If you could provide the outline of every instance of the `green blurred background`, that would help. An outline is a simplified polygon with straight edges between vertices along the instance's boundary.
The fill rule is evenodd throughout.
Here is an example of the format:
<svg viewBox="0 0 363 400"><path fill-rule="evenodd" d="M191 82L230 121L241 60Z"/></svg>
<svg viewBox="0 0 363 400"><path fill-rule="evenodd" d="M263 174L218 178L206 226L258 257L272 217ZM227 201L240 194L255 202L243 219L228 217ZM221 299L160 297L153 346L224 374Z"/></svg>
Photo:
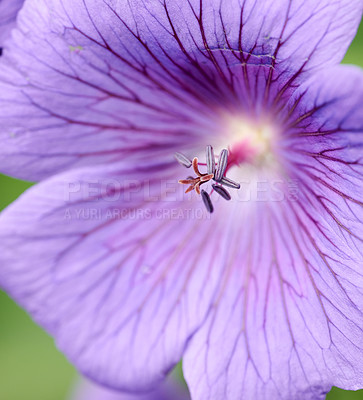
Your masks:
<svg viewBox="0 0 363 400"><path fill-rule="evenodd" d="M33 323L29 316L2 292L0 290L0 400L63 400L67 398L77 378L76 371L56 348L53 341L43 330ZM4 208L18 197L30 184L16 180L0 175L0 209ZM344 63L355 64L363 66L363 22L357 36L346 56ZM327 400L363 400L363 390L354 392L334 388L327 396Z"/></svg>

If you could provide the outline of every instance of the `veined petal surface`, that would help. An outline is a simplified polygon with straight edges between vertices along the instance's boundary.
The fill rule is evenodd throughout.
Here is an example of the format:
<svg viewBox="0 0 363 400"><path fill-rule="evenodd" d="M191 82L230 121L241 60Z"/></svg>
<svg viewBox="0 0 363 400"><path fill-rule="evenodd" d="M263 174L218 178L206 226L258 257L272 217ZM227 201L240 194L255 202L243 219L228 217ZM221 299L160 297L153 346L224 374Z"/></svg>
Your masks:
<svg viewBox="0 0 363 400"><path fill-rule="evenodd" d="M363 132L363 72L356 67L340 66L320 72L298 90L288 106L289 129L285 130L281 143L281 155L293 186L288 185L280 200L237 204L230 215L236 222L232 236L229 263L219 294L207 321L193 338L184 360L184 370L194 400L210 399L323 399L333 385L346 389L360 389L363 385L363 369L361 361L363 356L363 228L363 167L362 154Z"/></svg>
<svg viewBox="0 0 363 400"><path fill-rule="evenodd" d="M221 221L213 222L195 199L185 201L182 189L174 179L176 169L164 164L130 168L126 163L116 167L90 168L61 174L34 186L3 212L0 218L0 281L3 288L31 313L35 320L56 338L58 346L84 374L105 385L123 390L140 391L152 389L179 361L190 338L204 320L216 290L224 256L217 251L223 244L220 235L226 228Z"/></svg>
<svg viewBox="0 0 363 400"><path fill-rule="evenodd" d="M0 279L1 285L55 337L60 347L85 374L109 386L132 390L146 390L161 380L186 351L185 372L194 400L287 399L321 399L333 384L351 390L362 386L362 132L363 79L361 70L350 67L329 68L339 62L355 32L362 14L362 1L162 1L28 0L0 66L1 171L36 181L65 169L78 168L54 177L27 192L0 216ZM284 184L279 197L243 200L235 193L230 203L219 198L213 216L198 217L202 204L179 195L181 190L169 192L168 181L177 182L180 172L171 164L173 151L200 152L208 145L235 139L247 116L259 123L267 113L279 135L271 143L279 172L262 170L252 179L257 185L267 177L267 185ZM223 122L237 119L237 135L226 136ZM230 172L240 179L244 169L239 167Z"/></svg>
<svg viewBox="0 0 363 400"><path fill-rule="evenodd" d="M162 154L190 147L191 141L205 143L205 138L221 132L218 115L238 109L250 113L251 102L258 111L262 106L294 89L299 82L313 71L341 60L358 27L363 7L360 0L344 1L286 0L274 1L256 0L234 1L210 0L147 1L95 0L28 0L19 19L19 28L7 48L7 55L2 62L0 76L0 119L2 147L0 151L0 167L2 172L30 180L38 180L62 170L95 163L116 162L132 154L142 157L151 150Z"/></svg>

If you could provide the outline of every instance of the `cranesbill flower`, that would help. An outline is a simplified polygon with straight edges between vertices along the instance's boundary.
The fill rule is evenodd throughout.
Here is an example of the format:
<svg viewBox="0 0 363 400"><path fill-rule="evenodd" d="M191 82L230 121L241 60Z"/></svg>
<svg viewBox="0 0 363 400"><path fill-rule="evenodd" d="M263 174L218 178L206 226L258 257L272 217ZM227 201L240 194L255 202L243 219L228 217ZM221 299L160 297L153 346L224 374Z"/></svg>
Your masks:
<svg viewBox="0 0 363 400"><path fill-rule="evenodd" d="M0 54L2 51L2 47L5 41L10 33L12 28L14 28L15 24L16 17L23 4L24 0L0 0Z"/></svg>
<svg viewBox="0 0 363 400"><path fill-rule="evenodd" d="M193 399L322 399L333 384L349 390L363 387L362 341L362 195L363 73L358 67L338 65L355 34L362 15L362 1L302 0L154 0L27 0L0 65L1 171L28 180L42 180L2 213L0 221L0 283L55 338L59 347L84 374L109 387L138 392L154 387L183 356L183 368Z"/></svg>

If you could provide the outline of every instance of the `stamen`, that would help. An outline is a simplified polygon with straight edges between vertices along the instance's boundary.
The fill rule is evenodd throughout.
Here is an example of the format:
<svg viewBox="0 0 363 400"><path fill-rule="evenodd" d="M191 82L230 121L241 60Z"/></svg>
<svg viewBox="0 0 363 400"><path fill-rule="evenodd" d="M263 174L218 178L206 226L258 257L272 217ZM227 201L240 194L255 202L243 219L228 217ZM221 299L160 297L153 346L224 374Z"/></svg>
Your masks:
<svg viewBox="0 0 363 400"><path fill-rule="evenodd" d="M190 168L192 165L192 161L184 155L182 153L176 152L174 155L174 156L178 163L187 168Z"/></svg>
<svg viewBox="0 0 363 400"><path fill-rule="evenodd" d="M222 184L228 187L235 189L240 189L241 185L237 183L230 179L226 177L223 177L220 182Z"/></svg>
<svg viewBox="0 0 363 400"><path fill-rule="evenodd" d="M221 186L214 184L212 186L213 188L216 192L218 194L223 198L228 201L231 200L231 196L230 194L226 189Z"/></svg>
<svg viewBox="0 0 363 400"><path fill-rule="evenodd" d="M214 208L209 195L208 194L205 190L202 190L201 193L202 199L204 204L206 208L209 213L213 213L214 209Z"/></svg>
<svg viewBox="0 0 363 400"><path fill-rule="evenodd" d="M207 170L208 174L214 174L215 170L215 158L213 148L212 146L208 145L206 148L206 158Z"/></svg>
<svg viewBox="0 0 363 400"><path fill-rule="evenodd" d="M206 164L201 164L207 166L207 173L201 173L199 170L198 158L196 157L191 161L181 153L175 153L176 160L182 165L188 168L192 166L194 171L197 176L195 177L189 176L185 179L179 180L179 183L189 185L185 193L188 193L195 190L197 194L202 196L203 202L208 212L213 213L214 209L211 199L208 193L199 187L204 184L213 180L219 184L212 184L214 191L223 198L228 201L231 200L231 195L222 185L237 189L241 188L239 184L224 176L226 172L228 164L228 149L223 149L219 156L217 167L216 165L213 147L209 145L206 148Z"/></svg>
<svg viewBox="0 0 363 400"><path fill-rule="evenodd" d="M227 149L223 149L219 157L218 163L215 174L215 178L214 178L216 182L220 182L224 175L227 167L228 161L228 151Z"/></svg>

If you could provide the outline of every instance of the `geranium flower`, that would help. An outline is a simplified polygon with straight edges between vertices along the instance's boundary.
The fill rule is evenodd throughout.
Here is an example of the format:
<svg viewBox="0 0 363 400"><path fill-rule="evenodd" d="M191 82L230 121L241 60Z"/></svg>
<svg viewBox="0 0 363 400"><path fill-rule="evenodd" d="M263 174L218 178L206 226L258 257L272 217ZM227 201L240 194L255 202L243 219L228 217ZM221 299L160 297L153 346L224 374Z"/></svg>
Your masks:
<svg viewBox="0 0 363 400"><path fill-rule="evenodd" d="M362 195L363 73L358 67L338 65L353 38L362 15L362 1L302 0L173 0L157 1L135 0L27 0L0 66L1 171L27 180L42 180L3 212L0 221L0 283L55 338L59 347L83 373L106 386L129 391L144 391L156 386L181 358L193 400L218 399L322 399L333 384L347 390L363 387L362 340Z"/></svg>
<svg viewBox="0 0 363 400"><path fill-rule="evenodd" d="M21 8L23 4L24 0L0 0L0 53L2 53L2 47L9 34L15 25L15 21L17 14Z"/></svg>

